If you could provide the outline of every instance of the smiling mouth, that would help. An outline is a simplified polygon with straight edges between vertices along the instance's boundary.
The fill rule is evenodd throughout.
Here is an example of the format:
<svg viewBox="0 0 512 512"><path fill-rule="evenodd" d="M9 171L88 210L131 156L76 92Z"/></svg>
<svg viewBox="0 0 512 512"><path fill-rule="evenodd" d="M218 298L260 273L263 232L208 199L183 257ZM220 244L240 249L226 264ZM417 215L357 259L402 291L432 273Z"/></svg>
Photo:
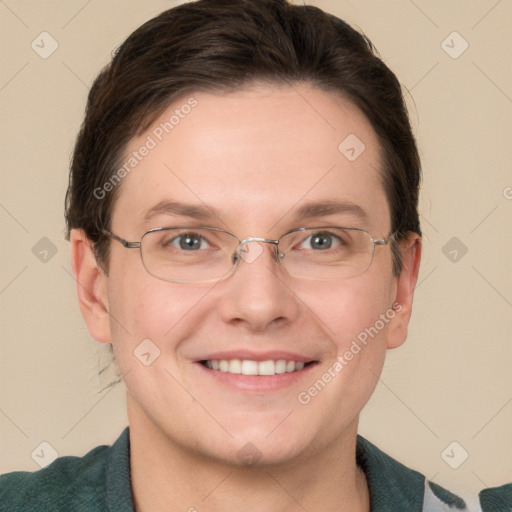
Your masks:
<svg viewBox="0 0 512 512"><path fill-rule="evenodd" d="M261 361L234 359L227 360L207 360L199 361L202 365L211 370L218 371L226 373L256 376L270 376L296 372L316 363L316 361L306 362L281 359Z"/></svg>

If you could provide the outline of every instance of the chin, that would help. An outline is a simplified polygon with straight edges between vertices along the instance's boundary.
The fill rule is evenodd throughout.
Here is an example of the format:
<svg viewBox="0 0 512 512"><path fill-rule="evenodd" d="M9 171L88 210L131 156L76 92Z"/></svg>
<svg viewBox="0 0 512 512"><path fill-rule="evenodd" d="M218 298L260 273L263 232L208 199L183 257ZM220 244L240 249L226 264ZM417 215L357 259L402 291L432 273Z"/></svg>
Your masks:
<svg viewBox="0 0 512 512"><path fill-rule="evenodd" d="M280 443L261 443L249 441L241 442L235 442L232 450L217 453L213 456L218 460L231 466L253 468L260 468L269 467L287 464L301 456L302 452L299 446L291 443L287 447Z"/></svg>
<svg viewBox="0 0 512 512"><path fill-rule="evenodd" d="M228 439L224 438L224 444L218 443L220 450L215 450L217 458L235 466L261 467L285 464L304 455L307 450L312 447L315 437L290 425L283 428L277 427L278 422L274 422L269 429L267 425L253 426L242 430L232 426L231 432L234 437Z"/></svg>

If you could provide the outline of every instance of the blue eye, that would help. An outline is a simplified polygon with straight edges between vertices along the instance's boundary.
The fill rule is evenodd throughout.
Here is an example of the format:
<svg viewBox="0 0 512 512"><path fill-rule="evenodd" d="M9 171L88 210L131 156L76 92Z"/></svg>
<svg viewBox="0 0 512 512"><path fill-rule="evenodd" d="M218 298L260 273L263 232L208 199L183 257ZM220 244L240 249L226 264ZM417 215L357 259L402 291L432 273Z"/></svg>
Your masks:
<svg viewBox="0 0 512 512"><path fill-rule="evenodd" d="M166 244L180 249L186 251L194 251L207 248L208 243L206 239L200 235L196 233L184 233L167 241Z"/></svg>
<svg viewBox="0 0 512 512"><path fill-rule="evenodd" d="M319 232L311 235L305 239L302 243L304 244L308 240L310 240L311 249L327 250L332 248L344 244L341 238L329 232Z"/></svg>

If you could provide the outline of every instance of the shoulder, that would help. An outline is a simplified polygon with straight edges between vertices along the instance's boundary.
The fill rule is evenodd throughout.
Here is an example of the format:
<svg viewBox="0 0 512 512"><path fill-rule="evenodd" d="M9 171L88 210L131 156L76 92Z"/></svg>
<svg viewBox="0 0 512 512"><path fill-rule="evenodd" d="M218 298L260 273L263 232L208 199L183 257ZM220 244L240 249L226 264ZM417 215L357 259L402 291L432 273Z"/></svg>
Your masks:
<svg viewBox="0 0 512 512"><path fill-rule="evenodd" d="M479 495L480 502L483 512L508 512L512 511L512 482L498 487L488 488L481 491Z"/></svg>
<svg viewBox="0 0 512 512"><path fill-rule="evenodd" d="M70 502L101 509L101 500L106 479L106 462L109 446L98 446L82 457L70 456L59 457L47 467L34 472L20 471L10 473L0 476L0 504L8 510L59 510L68 509Z"/></svg>
<svg viewBox="0 0 512 512"><path fill-rule="evenodd" d="M401 510L407 510L411 512L434 511L469 511L465 502L462 498L438 485L427 481L424 475L405 466L382 451L363 437L357 436L357 463L365 473L368 483L373 511L383 512Z"/></svg>
<svg viewBox="0 0 512 512"><path fill-rule="evenodd" d="M127 428L121 435L113 446L104 445L96 447L82 457L72 456L59 457L47 467L34 472L20 471L8 473L0 476L0 509L12 511L38 510L45 511L76 510L108 510L105 504L110 471L113 461L113 457L116 446L118 451L127 440L128 433Z"/></svg>
<svg viewBox="0 0 512 512"><path fill-rule="evenodd" d="M463 497L449 491L437 484L429 481L420 473L405 466L382 451L363 437L357 436L357 463L365 473L369 485L372 508L372 512L393 512L399 510L414 512L512 512L512 483L482 490L478 495Z"/></svg>

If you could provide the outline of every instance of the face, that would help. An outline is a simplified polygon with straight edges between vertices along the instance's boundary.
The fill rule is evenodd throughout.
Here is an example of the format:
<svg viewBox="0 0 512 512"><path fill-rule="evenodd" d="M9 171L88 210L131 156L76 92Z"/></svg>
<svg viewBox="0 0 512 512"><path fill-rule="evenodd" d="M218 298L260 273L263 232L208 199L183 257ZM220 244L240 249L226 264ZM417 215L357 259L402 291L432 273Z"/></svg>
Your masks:
<svg viewBox="0 0 512 512"><path fill-rule="evenodd" d="M273 246L261 243L262 252L252 261L243 261L232 276L216 283L174 283L156 279L145 270L138 249L127 249L113 240L111 247L109 276L99 276L108 316L87 320L94 337L113 344L117 361L127 386L130 424L148 425L178 448L241 465L248 456L266 463L282 463L334 447L344 436L355 436L359 412L370 397L382 368L386 347L399 345L405 338L404 327L408 321L411 279L406 267L407 286L393 276L390 246L377 247L370 268L359 276L339 281L320 281L292 278L273 260ZM248 237L275 239L293 228L335 225L367 229L376 240L390 235L390 212L381 182L381 159L378 140L369 122L350 102L336 94L301 85L293 87L256 87L223 95L196 93L176 100L145 134L132 141L126 152L126 161L138 150L138 162L123 180L112 218L111 232L129 241L137 241L149 229L174 226L208 226L225 229L241 239ZM207 367L218 361L243 361L246 369L261 361L296 361L295 371L263 376L225 372ZM210 209L211 218L192 218L174 211L158 211L146 219L148 211L164 200ZM352 207L298 219L297 212L308 203L318 203L332 200ZM172 129L162 129L178 108ZM152 146L149 151L139 151L142 145Z"/></svg>

